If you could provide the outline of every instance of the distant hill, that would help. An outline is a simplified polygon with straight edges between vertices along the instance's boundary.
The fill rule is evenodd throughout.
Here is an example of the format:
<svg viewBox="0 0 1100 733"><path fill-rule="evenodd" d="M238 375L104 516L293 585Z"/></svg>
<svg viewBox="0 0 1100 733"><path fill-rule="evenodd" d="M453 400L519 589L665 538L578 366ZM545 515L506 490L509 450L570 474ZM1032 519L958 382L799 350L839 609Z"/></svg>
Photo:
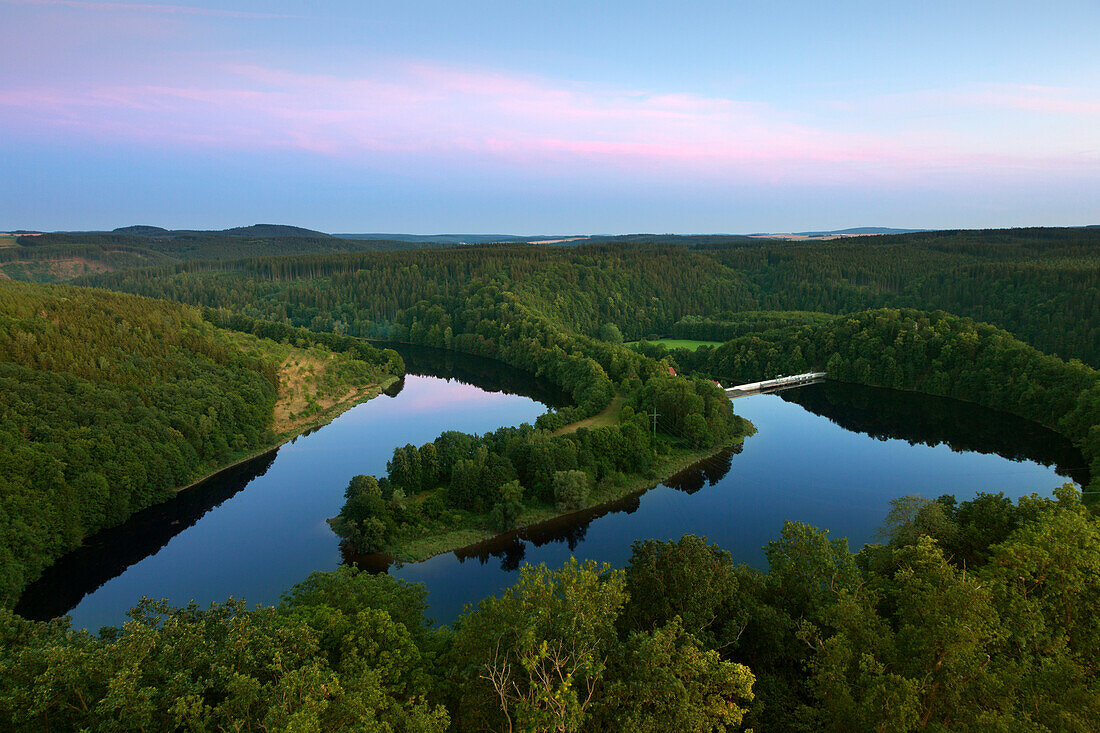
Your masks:
<svg viewBox="0 0 1100 733"><path fill-rule="evenodd" d="M340 233L332 235L340 238L358 240L383 240L461 245L496 243L505 242L509 243L546 242L555 243L567 240L574 241L588 238L583 236L573 235L538 235L530 236L495 234L456 234L416 235L396 233Z"/></svg>
<svg viewBox="0 0 1100 733"><path fill-rule="evenodd" d="M222 230L168 230L160 227L144 225L129 226L115 229L110 233L148 237L172 237L206 235L238 236L271 238L290 237L327 238L333 236L322 232L289 225L265 224L257 224L249 226L238 227Z"/></svg>
<svg viewBox="0 0 1100 733"><path fill-rule="evenodd" d="M931 231L927 229L910 229L879 227L856 227L847 229L820 231L815 231L793 232L795 236L833 236L856 235L889 234L904 234Z"/></svg>
<svg viewBox="0 0 1100 733"><path fill-rule="evenodd" d="M316 254L333 254L449 247L455 245L447 242L407 241L380 239L347 239L292 226L260 224L217 231L171 230L145 225L123 227L110 232L62 232L16 235L14 247L8 239L0 249L0 280L9 279L43 282L64 282L85 274L196 260L231 260L245 258Z"/></svg>
<svg viewBox="0 0 1100 733"><path fill-rule="evenodd" d="M172 233L168 230L160 227L145 225L135 225L131 226L115 228L112 233L117 234L146 237L165 236L170 236Z"/></svg>

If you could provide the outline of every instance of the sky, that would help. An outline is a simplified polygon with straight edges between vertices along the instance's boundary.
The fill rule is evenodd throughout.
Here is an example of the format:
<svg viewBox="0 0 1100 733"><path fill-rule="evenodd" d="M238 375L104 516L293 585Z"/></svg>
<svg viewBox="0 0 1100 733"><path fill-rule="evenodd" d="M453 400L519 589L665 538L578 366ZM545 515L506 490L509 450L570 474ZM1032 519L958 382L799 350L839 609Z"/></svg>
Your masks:
<svg viewBox="0 0 1100 733"><path fill-rule="evenodd" d="M0 0L0 229L87 230L141 224L178 228L223 228L262 222L292 224L329 232L508 233L514 234L784 232L864 226L958 228L1100 224L1100 3L1095 0L923 2L598 2L343 2L85 2L81 0Z"/></svg>

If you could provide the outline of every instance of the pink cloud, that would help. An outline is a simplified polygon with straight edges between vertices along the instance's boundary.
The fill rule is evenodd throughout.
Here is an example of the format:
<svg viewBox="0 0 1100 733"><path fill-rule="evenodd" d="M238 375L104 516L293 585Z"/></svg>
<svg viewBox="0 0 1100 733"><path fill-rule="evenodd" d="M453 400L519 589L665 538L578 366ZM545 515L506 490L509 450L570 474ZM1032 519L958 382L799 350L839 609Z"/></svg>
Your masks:
<svg viewBox="0 0 1100 733"><path fill-rule="evenodd" d="M850 110L866 109L896 113L920 111L973 109L1026 111L1068 117L1089 117L1100 116L1100 90L1078 89L1037 85L995 84L986 86L955 89L936 89L887 95L854 102L839 102L835 106Z"/></svg>
<svg viewBox="0 0 1100 733"><path fill-rule="evenodd" d="M161 146L197 146L247 150L276 149L304 151L354 162L386 156L402 160L488 162L534 171L567 171L580 164L588 170L668 170L700 176L751 176L768 181L807 177L861 179L887 171L1047 165L1056 151L1036 149L1021 155L1018 146L999 149L996 144L934 130L855 132L842 125L809 124L794 115L757 102L684 93L651 93L495 71L458 70L425 63L372 63L343 75L294 72L255 64L233 64L197 69L190 84L164 84L152 79L125 84L29 89L0 87L0 130L59 128L72 135ZM962 96L931 92L923 103L1000 105L1060 115L1095 114L1095 101L1058 90L1015 88L982 90ZM915 97L898 95L883 104L918 105ZM1096 165L1095 158L1059 161L1058 165Z"/></svg>

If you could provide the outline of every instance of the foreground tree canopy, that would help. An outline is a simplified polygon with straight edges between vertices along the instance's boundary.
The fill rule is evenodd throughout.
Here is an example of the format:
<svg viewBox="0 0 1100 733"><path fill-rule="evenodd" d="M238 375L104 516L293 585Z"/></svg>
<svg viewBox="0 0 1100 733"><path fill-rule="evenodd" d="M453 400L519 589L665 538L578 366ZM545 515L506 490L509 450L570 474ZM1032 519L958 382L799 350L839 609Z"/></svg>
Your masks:
<svg viewBox="0 0 1100 733"><path fill-rule="evenodd" d="M203 610L147 601L129 613L132 620L97 637L68 628L67 622L33 623L0 611L0 721L16 730L146 730L625 731L979 730L1082 731L1100 727L1100 629L1100 524L1068 484L1051 498L1025 497L1015 504L1000 495L981 494L974 500L899 498L884 526L888 541L851 553L846 542L805 524L789 523L767 548L769 572L736 565L728 553L691 534L675 542L639 541L625 570L573 561L558 569L525 566L516 585L468 610L452 628L433 629L426 617L424 587L343 567L332 573L316 573L286 593L280 606L250 610L237 600Z"/></svg>

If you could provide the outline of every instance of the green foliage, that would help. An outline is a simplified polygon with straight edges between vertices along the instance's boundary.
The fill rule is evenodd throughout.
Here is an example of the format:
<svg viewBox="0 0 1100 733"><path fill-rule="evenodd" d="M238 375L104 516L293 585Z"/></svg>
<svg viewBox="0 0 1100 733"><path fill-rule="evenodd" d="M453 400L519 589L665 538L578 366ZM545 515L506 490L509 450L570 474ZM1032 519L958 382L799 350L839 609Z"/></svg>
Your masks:
<svg viewBox="0 0 1100 733"><path fill-rule="evenodd" d="M390 504L385 501L378 481L372 476L359 475L352 478L345 491L345 503L338 516L330 520L333 531L345 539L356 552L369 553L381 551L386 545L392 535L394 520Z"/></svg>
<svg viewBox="0 0 1100 733"><path fill-rule="evenodd" d="M694 535L685 535L678 542L638 541L631 546L633 551L625 573L630 598L619 621L624 629L654 630L677 619L684 630L699 639L708 641L712 648L720 647L738 637L744 627L738 618L741 587L740 576L749 571L735 567L730 554Z"/></svg>
<svg viewBox="0 0 1100 733"><path fill-rule="evenodd" d="M524 507L522 500L523 488L517 479L502 484L499 490L499 500L494 506L490 516L490 524L499 531L505 531L514 527Z"/></svg>
<svg viewBox="0 0 1100 733"><path fill-rule="evenodd" d="M740 730L746 710L744 706L753 699L752 686L755 678L745 665L724 661L716 650L702 648L693 636L685 632L675 617L670 624L651 631L633 631L625 642L617 646L609 657L604 687L597 699L588 731L634 731L652 733L675 731L706 733Z"/></svg>
<svg viewBox="0 0 1100 733"><path fill-rule="evenodd" d="M173 490L232 457L268 443L277 381L274 365L245 356L228 335L203 322L196 310L160 301L88 290L9 283L0 285L0 542L5 558L0 590L2 605L13 604L24 584L35 578L45 565L78 544L85 535L121 522L133 512L169 497Z"/></svg>
<svg viewBox="0 0 1100 733"><path fill-rule="evenodd" d="M870 545L854 557L843 542L806 525L787 523L781 538L767 547L770 570L766 575L735 569L727 555L689 536L676 543L638 542L627 573L628 604L619 622L624 634L677 618L705 630L694 637L727 659L747 664L758 680L746 723L758 730L1092 730L1100 721L1095 662L1100 636L1096 623L1100 553L1100 521L1083 507L1076 489L1067 484L1052 500L1026 496L1015 505L994 494L959 503L947 496L933 502L906 497L896 502L887 523L892 535L889 546ZM737 633L709 633L707 629L726 626ZM922 532L922 526L949 539L941 541Z"/></svg>
<svg viewBox="0 0 1100 733"><path fill-rule="evenodd" d="M449 721L444 710L425 701L431 686L430 665L434 652L422 618L423 592L417 588L344 570L327 576L315 574L303 586L290 590L280 608L249 610L237 600L202 611L193 605L180 610L146 599L130 613L132 621L97 638L68 629L66 621L33 624L0 610L0 670L0 719L13 730L324 730L445 731Z"/></svg>
<svg viewBox="0 0 1100 733"><path fill-rule="evenodd" d="M0 610L0 725L17 731L105 729L472 731L710 731L987 730L1082 731L1100 728L1100 626L1100 520L1083 506L1076 488L1066 484L1052 498L1024 497L1014 504L995 494L968 501L899 499L886 520L891 542L850 553L845 542L804 524L788 523L767 549L768 573L735 566L729 554L697 537L637 543L626 571L572 560L559 570L524 565L517 584L464 613L452 629L432 630L425 617L425 587L344 567L332 573L316 573L284 595L279 607L248 610L243 602L177 609L145 599L123 627L94 636L69 629L67 621L29 622ZM357 481L363 492L380 499L381 490L366 479Z"/></svg>
<svg viewBox="0 0 1100 733"><path fill-rule="evenodd" d="M499 598L489 598L458 620L450 656L451 675L460 696L453 710L459 730L500 729L582 731L606 666L605 657L616 644L614 621L626 599L622 574L591 562L582 565L573 560L558 571L524 566L519 581Z"/></svg>
<svg viewBox="0 0 1100 733"><path fill-rule="evenodd" d="M555 502L560 509L567 510L574 510L583 507L587 499L589 490L589 479L586 472L578 470L571 470L567 471L555 471L553 478L553 487Z"/></svg>
<svg viewBox="0 0 1100 733"><path fill-rule="evenodd" d="M1100 373L1078 361L1066 362L1028 346L998 328L940 312L886 309L862 312L807 324L797 313L791 325L733 339L716 349L678 350L672 356L682 368L733 382L745 382L808 369L824 369L832 379L921 392L969 401L1024 417L1059 431L1079 447L1092 468L1093 484L1100 482Z"/></svg>
<svg viewBox="0 0 1100 733"><path fill-rule="evenodd" d="M613 323L606 323L601 326L598 335L600 339L613 344L619 344L623 343L623 336L617 325Z"/></svg>

